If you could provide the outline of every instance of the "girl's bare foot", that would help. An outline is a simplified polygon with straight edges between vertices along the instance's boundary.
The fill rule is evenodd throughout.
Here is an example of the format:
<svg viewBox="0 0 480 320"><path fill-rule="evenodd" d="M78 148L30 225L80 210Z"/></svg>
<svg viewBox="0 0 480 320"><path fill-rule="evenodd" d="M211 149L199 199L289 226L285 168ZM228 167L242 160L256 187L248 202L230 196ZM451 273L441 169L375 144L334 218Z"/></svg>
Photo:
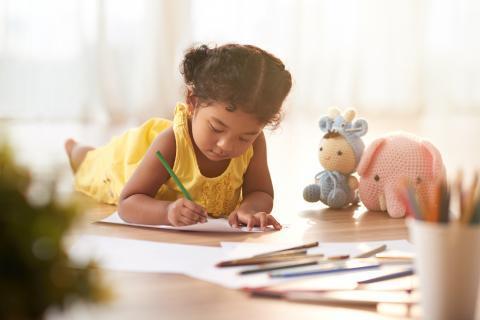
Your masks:
<svg viewBox="0 0 480 320"><path fill-rule="evenodd" d="M69 160L70 165L73 171L75 172L83 161L88 151L92 150L95 148L89 146L85 146L81 145L71 138L70 138L65 141L64 145L67 156Z"/></svg>

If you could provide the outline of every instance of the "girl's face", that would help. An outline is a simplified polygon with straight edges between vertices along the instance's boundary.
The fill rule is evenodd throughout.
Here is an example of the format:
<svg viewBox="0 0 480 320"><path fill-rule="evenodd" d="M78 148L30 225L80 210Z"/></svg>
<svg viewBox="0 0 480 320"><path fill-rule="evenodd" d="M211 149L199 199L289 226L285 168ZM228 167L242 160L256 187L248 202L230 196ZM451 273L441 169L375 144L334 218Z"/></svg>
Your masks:
<svg viewBox="0 0 480 320"><path fill-rule="evenodd" d="M239 156L245 152L248 147L252 144L261 132L265 125L252 115L239 110L231 111L226 110L226 104L218 102L213 102L204 106L190 107L192 112L192 134L194 142L198 148L209 160L218 161L229 159Z"/></svg>

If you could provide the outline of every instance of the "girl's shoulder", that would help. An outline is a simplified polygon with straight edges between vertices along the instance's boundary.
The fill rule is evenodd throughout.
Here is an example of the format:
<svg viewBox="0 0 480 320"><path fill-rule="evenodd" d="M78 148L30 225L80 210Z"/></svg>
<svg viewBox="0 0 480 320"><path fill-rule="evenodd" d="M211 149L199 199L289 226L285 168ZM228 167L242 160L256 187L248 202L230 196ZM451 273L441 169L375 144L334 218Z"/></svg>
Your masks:
<svg viewBox="0 0 480 320"><path fill-rule="evenodd" d="M161 152L169 164L172 168L175 160L176 152L176 139L173 127L169 127L159 133L152 143L150 147L155 153L157 150Z"/></svg>

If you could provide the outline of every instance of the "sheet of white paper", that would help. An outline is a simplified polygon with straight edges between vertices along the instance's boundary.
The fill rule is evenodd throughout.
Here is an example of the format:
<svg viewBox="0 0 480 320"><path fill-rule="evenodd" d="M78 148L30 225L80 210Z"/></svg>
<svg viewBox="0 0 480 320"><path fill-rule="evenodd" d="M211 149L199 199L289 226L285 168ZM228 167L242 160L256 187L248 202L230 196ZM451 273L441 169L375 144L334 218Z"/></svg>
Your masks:
<svg viewBox="0 0 480 320"><path fill-rule="evenodd" d="M386 241L354 242L320 242L318 247L307 249L307 254L318 254L323 253L326 257L347 254L351 256L373 249L381 245L385 244L387 247L386 251L399 251L413 253L413 244L412 244L406 240L390 240ZM299 243L294 243L274 244L268 243L264 244L260 243L230 242L221 242L221 246L225 249L226 256L230 259L248 257L253 255L287 248L300 245Z"/></svg>
<svg viewBox="0 0 480 320"><path fill-rule="evenodd" d="M147 272L156 272L194 274L199 269L210 267L213 261L218 261L222 259L224 254L221 248L215 247L188 245L156 242L109 237L88 235L84 235L76 238L73 244L68 251L71 258L78 263L84 263L90 259L94 259L104 268L124 271Z"/></svg>
<svg viewBox="0 0 480 320"><path fill-rule="evenodd" d="M259 287L291 281L296 281L297 279L272 279L265 273L245 276L237 275L239 271L249 267L216 268L216 263L238 257L243 257L271 250L280 249L299 244L270 244L223 242L221 247L213 247L177 244L125 239L109 237L84 235L77 238L68 251L74 261L84 262L93 258L104 268L124 271L145 272L179 273L230 288ZM360 243L322 243L319 248L321 252L335 255L347 253L354 254L381 244L386 244L388 249L411 252L411 244L404 240L396 241L383 241Z"/></svg>
<svg viewBox="0 0 480 320"><path fill-rule="evenodd" d="M163 229L184 231L207 232L224 232L228 233L251 232L262 232L271 231L275 230L271 227L267 227L267 231L263 231L259 228L254 228L250 231L245 227L239 228L239 229L231 227L226 219L221 218L217 219L213 218L209 218L206 223L198 223L194 225L180 227L176 227L163 225L150 225L134 224L128 223L122 220L116 211L113 214L104 219L98 222L119 224L145 227Z"/></svg>
<svg viewBox="0 0 480 320"><path fill-rule="evenodd" d="M223 248L218 247L198 246L125 239L100 236L83 235L75 239L73 244L68 251L72 260L84 265L89 259L95 259L102 268L124 271L145 272L177 273L186 275L230 288L257 287L288 281L291 279L270 279L267 274L262 274L246 277L237 274L241 267L229 268L216 268L215 264L226 259Z"/></svg>

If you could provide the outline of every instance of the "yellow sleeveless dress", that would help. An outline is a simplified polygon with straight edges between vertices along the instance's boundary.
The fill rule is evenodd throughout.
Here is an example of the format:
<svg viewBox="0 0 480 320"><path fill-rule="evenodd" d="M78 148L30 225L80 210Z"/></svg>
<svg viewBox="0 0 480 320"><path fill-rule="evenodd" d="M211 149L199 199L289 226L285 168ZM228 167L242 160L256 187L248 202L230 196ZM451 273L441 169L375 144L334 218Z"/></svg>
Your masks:
<svg viewBox="0 0 480 320"><path fill-rule="evenodd" d="M241 189L243 182L243 178L253 154L253 146L249 147L246 152L238 157L231 159L227 168L221 175L211 178L202 175L198 166L192 142L189 134L187 105L180 103L175 107L175 114L173 122L165 119L155 118L149 120L139 127L129 130L120 136L114 138L106 145L88 152L85 159L75 174L75 189L103 203L118 204L120 194L124 186L140 163L149 146L159 133L173 125L176 142L176 155L173 170L189 192L195 202L207 209L210 216L217 217L227 217L238 205L241 200ZM156 194L157 199L173 201L184 196L170 177L161 187Z"/></svg>

